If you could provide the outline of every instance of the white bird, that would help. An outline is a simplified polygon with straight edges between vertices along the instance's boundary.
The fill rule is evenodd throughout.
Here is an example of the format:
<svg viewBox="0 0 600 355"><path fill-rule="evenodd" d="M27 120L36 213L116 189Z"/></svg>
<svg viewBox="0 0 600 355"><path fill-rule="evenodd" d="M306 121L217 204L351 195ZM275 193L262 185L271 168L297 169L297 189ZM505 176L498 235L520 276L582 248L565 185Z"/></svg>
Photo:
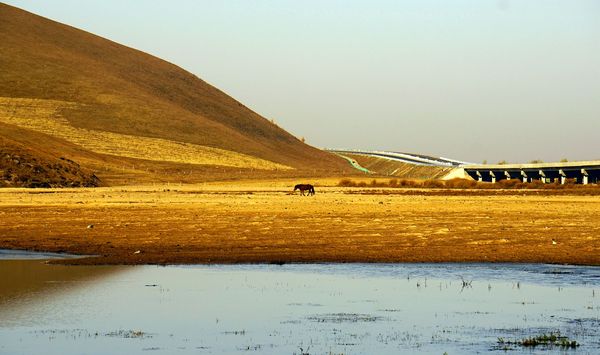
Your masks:
<svg viewBox="0 0 600 355"><path fill-rule="evenodd" d="M558 244L553 238L552 241L552 245L557 245Z"/></svg>

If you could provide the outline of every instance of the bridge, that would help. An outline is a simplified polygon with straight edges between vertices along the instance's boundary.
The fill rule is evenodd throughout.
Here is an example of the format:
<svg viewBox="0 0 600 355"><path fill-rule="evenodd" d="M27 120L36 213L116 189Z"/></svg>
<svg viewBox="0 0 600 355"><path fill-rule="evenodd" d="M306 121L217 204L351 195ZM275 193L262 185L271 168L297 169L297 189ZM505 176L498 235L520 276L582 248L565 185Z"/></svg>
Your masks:
<svg viewBox="0 0 600 355"><path fill-rule="evenodd" d="M461 166L468 175L477 181L488 182L496 182L502 180L518 179L524 182L530 182L538 180L544 183L557 183L564 184L569 180L581 184L598 183L600 179L600 161L580 161L576 162L568 162L524 164L506 164L484 165L465 165Z"/></svg>
<svg viewBox="0 0 600 355"><path fill-rule="evenodd" d="M518 179L524 182L540 181L544 183L559 183L564 184L568 181L580 184L600 183L600 160L589 161L543 163L515 164L474 164L458 160L419 154L388 151L373 151L342 149L325 149L339 155L349 154L362 155L392 160L415 165L445 167L454 168L454 173L449 174L444 178L461 177L467 175L477 181L484 182L497 182L503 180Z"/></svg>

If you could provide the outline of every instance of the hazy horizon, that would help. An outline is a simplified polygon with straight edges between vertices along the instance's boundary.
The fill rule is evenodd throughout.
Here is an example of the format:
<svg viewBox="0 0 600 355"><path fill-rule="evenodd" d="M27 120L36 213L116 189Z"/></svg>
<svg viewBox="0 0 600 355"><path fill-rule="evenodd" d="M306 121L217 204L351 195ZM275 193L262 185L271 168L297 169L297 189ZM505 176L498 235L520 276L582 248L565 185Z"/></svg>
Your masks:
<svg viewBox="0 0 600 355"><path fill-rule="evenodd" d="M56 0L51 3L28 0L6 1L6 3L144 51L180 66L212 84L310 144L318 147L390 150L438 155L477 163L486 160L491 163L499 161L524 162L536 159L548 161L600 159L600 65L600 1L517 1L499 0L477 1L304 1L179 1L175 4L164 1L103 1L81 3L73 0Z"/></svg>

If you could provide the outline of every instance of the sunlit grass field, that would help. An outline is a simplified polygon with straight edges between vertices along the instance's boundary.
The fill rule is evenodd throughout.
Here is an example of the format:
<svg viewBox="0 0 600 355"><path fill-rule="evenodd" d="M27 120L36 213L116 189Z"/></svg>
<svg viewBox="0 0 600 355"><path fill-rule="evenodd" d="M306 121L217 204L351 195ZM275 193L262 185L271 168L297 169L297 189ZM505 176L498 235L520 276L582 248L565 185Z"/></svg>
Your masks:
<svg viewBox="0 0 600 355"><path fill-rule="evenodd" d="M227 167L261 169L266 170L286 170L293 169L287 166L236 152L217 148L156 138L128 135L74 127L60 114L63 110L77 108L80 104L63 101L20 98L12 98L0 97L0 122L14 125L63 139L93 152L131 158L179 163L223 166Z"/></svg>

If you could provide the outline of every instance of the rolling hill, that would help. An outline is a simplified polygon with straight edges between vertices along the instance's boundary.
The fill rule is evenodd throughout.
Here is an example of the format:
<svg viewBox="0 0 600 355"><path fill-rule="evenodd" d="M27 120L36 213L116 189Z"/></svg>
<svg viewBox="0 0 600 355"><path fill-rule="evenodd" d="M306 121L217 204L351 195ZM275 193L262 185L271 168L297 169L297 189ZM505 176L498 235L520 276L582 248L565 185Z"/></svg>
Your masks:
<svg viewBox="0 0 600 355"><path fill-rule="evenodd" d="M305 144L278 126L199 78L177 66L153 56L72 27L36 15L5 4L0 4L0 130L1 144L11 151L26 150L27 156L48 166L49 162L72 163L81 170L79 180L84 181L93 174L106 184L126 184L153 181L189 181L256 176L299 176L346 172L352 170L343 159ZM6 186L19 179L16 166L0 166ZM74 174L60 175L70 181Z"/></svg>

